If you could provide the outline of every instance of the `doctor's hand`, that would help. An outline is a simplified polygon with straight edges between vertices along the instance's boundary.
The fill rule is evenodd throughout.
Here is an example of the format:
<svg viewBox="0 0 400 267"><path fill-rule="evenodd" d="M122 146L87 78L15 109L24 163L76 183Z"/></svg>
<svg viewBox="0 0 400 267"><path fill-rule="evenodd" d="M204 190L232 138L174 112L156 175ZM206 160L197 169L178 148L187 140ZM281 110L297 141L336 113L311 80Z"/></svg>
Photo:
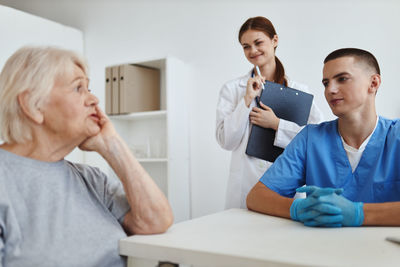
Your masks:
<svg viewBox="0 0 400 267"><path fill-rule="evenodd" d="M259 126L265 128L270 128L276 130L278 129L280 119L276 116L272 109L264 104L260 101L260 104L261 108L255 107L254 106L252 110L250 113L250 121L251 123Z"/></svg>
<svg viewBox="0 0 400 267"><path fill-rule="evenodd" d="M246 93L244 97L245 103L247 107L249 107L253 99L257 96L259 96L263 87L263 84L265 81L264 77L258 76L253 77L249 78L248 83L247 81Z"/></svg>

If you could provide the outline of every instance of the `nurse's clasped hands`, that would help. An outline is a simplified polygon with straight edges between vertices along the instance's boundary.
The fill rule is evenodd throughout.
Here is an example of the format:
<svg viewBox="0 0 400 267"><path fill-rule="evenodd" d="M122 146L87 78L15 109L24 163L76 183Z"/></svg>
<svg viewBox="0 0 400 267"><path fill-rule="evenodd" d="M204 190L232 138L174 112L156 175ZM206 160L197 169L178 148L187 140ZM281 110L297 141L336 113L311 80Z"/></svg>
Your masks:
<svg viewBox="0 0 400 267"><path fill-rule="evenodd" d="M341 209L330 204L321 203L319 200L319 196L329 195L334 193L341 194L343 189L327 188L321 188L314 186L305 186L297 189L296 192L303 192L307 193L307 198L301 199L295 199L291 206L290 211L291 218L294 220L303 222L305 225L309 223L316 224L311 226L321 226L321 224L325 224L325 227L340 227L340 221L343 219L341 213ZM319 210L315 210L316 206Z"/></svg>
<svg viewBox="0 0 400 267"><path fill-rule="evenodd" d="M353 202L342 196L343 189L327 188L321 188L314 186L307 186L296 189L297 192L307 192L307 198L294 200L291 206L290 211L291 218L294 220L303 222L305 226L324 227L358 226L362 225L364 219L363 204L362 202Z"/></svg>

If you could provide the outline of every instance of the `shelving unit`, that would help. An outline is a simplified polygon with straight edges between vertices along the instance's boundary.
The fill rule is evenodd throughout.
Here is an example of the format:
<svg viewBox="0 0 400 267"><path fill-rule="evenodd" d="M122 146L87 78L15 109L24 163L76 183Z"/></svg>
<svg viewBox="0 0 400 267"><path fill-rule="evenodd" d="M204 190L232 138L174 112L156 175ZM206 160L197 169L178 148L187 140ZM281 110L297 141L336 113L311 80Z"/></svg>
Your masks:
<svg viewBox="0 0 400 267"><path fill-rule="evenodd" d="M191 218L190 177L189 165L190 161L189 156L189 123L187 102L188 98L188 93L187 84L189 84L185 79L190 76L188 68L184 63L175 58L169 57L165 58L153 60L127 63L160 69L160 110L141 112L119 115L109 115L116 129L132 150L132 152L168 198L174 213L175 222L183 221ZM113 173L111 169L109 173Z"/></svg>
<svg viewBox="0 0 400 267"><path fill-rule="evenodd" d="M144 119L163 118L165 118L167 114L167 111L165 110L161 110L157 111L153 111L143 112L134 113L119 115L112 115L112 118L115 120L127 120L132 121Z"/></svg>

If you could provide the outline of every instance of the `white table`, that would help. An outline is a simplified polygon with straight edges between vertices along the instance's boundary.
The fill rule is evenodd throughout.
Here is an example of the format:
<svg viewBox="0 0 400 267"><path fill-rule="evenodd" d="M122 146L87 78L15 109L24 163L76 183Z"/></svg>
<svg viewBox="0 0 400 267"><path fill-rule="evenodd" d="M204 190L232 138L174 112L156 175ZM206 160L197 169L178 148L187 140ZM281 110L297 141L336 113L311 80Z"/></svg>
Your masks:
<svg viewBox="0 0 400 267"><path fill-rule="evenodd" d="M400 246L385 240L386 236L395 236L400 237L400 227L317 228L305 227L300 223L285 219L260 214L246 210L238 209L232 209L226 211L175 224L165 234L144 236L138 235L129 237L120 241L120 254L125 256L175 262L179 263L212 266L330 266L400 266Z"/></svg>

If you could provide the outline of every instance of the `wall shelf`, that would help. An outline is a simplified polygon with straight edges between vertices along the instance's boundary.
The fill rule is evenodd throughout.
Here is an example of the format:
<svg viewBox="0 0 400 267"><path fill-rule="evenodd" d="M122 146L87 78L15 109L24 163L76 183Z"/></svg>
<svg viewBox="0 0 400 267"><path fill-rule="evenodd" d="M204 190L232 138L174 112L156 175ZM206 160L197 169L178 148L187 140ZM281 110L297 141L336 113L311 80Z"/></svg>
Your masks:
<svg viewBox="0 0 400 267"><path fill-rule="evenodd" d="M167 111L165 110L159 110L157 111L153 111L141 112L125 114L113 115L108 115L110 119L117 120L126 120L130 121L137 120L156 119L166 118L167 114Z"/></svg>

